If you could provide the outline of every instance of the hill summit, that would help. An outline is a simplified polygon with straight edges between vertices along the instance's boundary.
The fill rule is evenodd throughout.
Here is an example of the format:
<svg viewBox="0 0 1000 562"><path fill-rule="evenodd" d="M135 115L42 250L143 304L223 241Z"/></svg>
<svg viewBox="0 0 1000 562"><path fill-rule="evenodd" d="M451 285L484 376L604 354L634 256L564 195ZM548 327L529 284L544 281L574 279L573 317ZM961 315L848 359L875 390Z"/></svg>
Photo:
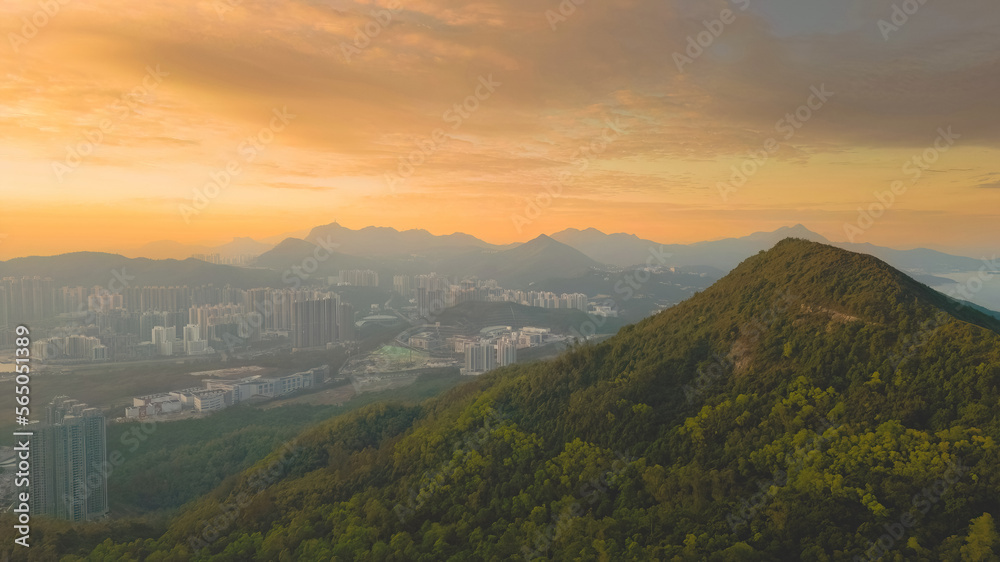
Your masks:
<svg viewBox="0 0 1000 562"><path fill-rule="evenodd" d="M495 279L505 286L525 288L532 283L552 279L578 277L601 265L577 250L546 235L542 234L534 239L510 249L490 252L482 252L452 260L442 267L447 270L458 272L465 275L473 275L486 279Z"/></svg>

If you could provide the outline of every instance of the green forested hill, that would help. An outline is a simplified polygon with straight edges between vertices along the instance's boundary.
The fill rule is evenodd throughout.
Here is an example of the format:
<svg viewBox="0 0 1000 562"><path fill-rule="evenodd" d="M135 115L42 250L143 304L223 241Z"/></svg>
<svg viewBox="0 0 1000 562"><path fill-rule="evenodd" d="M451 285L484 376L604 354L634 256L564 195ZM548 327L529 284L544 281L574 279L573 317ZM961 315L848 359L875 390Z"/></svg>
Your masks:
<svg viewBox="0 0 1000 562"><path fill-rule="evenodd" d="M312 428L256 466L181 512L160 539L131 540L124 531L89 554L88 560L610 560L997 560L1000 550L997 521L1000 516L1000 341L996 320L959 305L873 258L801 240L787 240L747 261L708 290L597 345L579 347L553 361L501 369L419 406L380 404Z"/></svg>

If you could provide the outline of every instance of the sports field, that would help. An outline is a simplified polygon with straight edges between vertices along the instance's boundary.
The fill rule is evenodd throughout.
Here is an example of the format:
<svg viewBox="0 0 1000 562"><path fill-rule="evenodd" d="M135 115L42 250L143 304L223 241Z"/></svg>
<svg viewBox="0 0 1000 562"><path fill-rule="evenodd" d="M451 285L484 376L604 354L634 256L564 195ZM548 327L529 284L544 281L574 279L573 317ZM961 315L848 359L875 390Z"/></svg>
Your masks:
<svg viewBox="0 0 1000 562"><path fill-rule="evenodd" d="M393 372L405 370L423 368L431 357L428 353L393 345L384 345L371 354L370 360L379 371L386 372Z"/></svg>

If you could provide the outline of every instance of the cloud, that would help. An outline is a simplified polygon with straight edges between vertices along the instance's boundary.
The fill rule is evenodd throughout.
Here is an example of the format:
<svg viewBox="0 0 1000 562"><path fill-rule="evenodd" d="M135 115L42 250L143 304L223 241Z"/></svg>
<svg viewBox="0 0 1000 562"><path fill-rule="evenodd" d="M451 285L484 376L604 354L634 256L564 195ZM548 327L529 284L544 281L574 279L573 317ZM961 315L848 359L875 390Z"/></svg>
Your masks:
<svg viewBox="0 0 1000 562"><path fill-rule="evenodd" d="M606 118L621 118L629 127L572 187L575 202L599 214L616 192L631 201L713 195L715 182L728 178L730 164L775 135L775 123L807 102L811 87L825 84L836 96L773 157L811 184L816 168L807 166L828 155L859 154L851 164L879 176L899 174L894 151L914 152L932 144L938 128L950 126L961 135L960 148L1000 151L1000 114L994 108L1000 86L1000 13L986 0L926 4L885 41L877 22L892 15L893 0L869 1L774 0L768 3L715 0L606 0L578 4L556 0L398 0L401 8L385 19L390 0L372 2L300 0L237 3L220 15L213 0L184 3L161 0L126 5L108 0L70 4L18 52L0 48L0 153L31 152L41 170L110 114L110 106L142 81L146 66L158 64L171 75L128 119L120 120L88 162L94 169L76 174L74 188L112 201L144 185L143 174L155 174L159 201L189 198L208 173L233 158L240 143L267 123L272 108L285 107L299 116L240 178L240 185L286 192L278 205L324 197L339 204L362 193L373 198L385 195L384 177L439 128L450 138L405 183L418 196L461 194L463 199L529 196L561 171L572 169L573 153L599 134ZM736 19L681 73L672 56L683 52L727 8ZM492 76L503 85L455 128L444 115L474 95L481 76ZM39 9L35 0L13 0L0 5L4 20L15 22ZM22 180L54 189L46 173ZM979 182L994 187L1000 178ZM805 204L788 198L789 208ZM762 187L762 197L777 197Z"/></svg>
<svg viewBox="0 0 1000 562"><path fill-rule="evenodd" d="M976 179L980 182L976 186L977 188L994 189L1000 188L1000 173L991 173L979 177Z"/></svg>

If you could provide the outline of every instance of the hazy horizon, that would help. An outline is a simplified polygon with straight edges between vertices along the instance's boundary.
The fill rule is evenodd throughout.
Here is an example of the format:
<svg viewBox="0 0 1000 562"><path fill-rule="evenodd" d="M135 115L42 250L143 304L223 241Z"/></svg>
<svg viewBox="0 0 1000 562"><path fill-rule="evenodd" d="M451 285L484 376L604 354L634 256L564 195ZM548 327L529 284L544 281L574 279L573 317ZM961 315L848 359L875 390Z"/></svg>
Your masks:
<svg viewBox="0 0 1000 562"><path fill-rule="evenodd" d="M235 241L248 239L273 246L288 238L305 238L312 228L332 223L318 224L300 231L258 236L235 234L227 239L184 242L165 238L127 245L119 245L115 247L81 247L77 249L66 249L49 254L5 255L3 240L0 238L0 262L23 257L47 257L78 252L93 252L119 254L129 257L143 257L151 259L165 259L142 254L144 248L158 244L176 244L180 246L193 247L216 248ZM730 235L722 235L705 239L678 240L653 238L634 232L615 232L592 226L568 226L558 231L546 232L510 241L497 241L477 235L473 232L449 231L437 232L429 228L419 228L405 229L383 224L374 224L352 227L336 221L341 226L356 231L368 228L390 228L402 232L409 230L424 230L435 236L446 236L456 234L469 235L491 244L499 246L524 243L542 235L552 235L565 230L575 229L581 231L595 229L606 235L621 234L632 235L661 244L689 244L747 237L754 234L769 233L785 228L800 226L822 236L832 243L849 243L848 240L827 235L804 224L784 224L770 229L736 232ZM969 247L950 247L928 242L905 244L894 246L883 246L899 250L930 249L954 255L978 259L996 257L996 246Z"/></svg>

